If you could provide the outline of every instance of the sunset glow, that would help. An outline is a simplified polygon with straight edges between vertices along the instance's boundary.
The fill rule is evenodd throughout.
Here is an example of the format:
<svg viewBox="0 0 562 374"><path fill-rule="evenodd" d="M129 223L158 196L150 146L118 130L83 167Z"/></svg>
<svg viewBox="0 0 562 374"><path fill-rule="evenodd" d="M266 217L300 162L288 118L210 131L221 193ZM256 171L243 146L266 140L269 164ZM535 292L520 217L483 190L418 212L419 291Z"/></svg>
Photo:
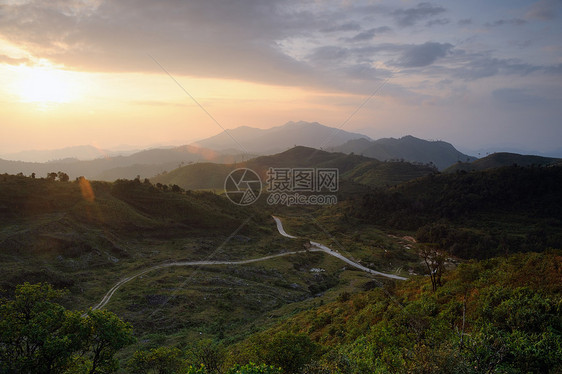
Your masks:
<svg viewBox="0 0 562 374"><path fill-rule="evenodd" d="M97 144L104 148L126 143L139 147L187 144L237 126L268 128L292 121L315 121L337 128L353 113L353 118L345 123L345 130L358 131L373 138L412 135L427 139L444 139L470 152L482 147L547 152L559 149L562 50L559 45L561 4L553 0L482 3L486 11L477 11L460 1L426 3L382 1L268 2L258 7L251 0L238 3L191 2L179 3L163 1L156 8L149 5L129 9L126 2L97 1L63 2L35 2L25 0L4 4L0 10L0 123L0 155L31 148L46 149L68 145ZM190 95L221 123L220 127L194 102Z"/></svg>

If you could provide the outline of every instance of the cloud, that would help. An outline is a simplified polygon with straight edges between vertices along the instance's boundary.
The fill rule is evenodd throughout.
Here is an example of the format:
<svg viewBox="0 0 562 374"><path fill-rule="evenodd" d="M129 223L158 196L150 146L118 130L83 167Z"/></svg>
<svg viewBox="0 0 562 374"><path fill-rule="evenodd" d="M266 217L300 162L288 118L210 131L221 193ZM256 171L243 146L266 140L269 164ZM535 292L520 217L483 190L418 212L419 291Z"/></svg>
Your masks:
<svg viewBox="0 0 562 374"><path fill-rule="evenodd" d="M275 0L264 2L257 0L244 0L233 3L214 0L180 2L176 1L121 0L99 2L95 9L70 7L63 1L45 2L19 2L13 5L0 6L0 34L11 43L19 45L30 51L38 58L45 58L57 64L63 64L79 70L112 72L150 71L155 72L161 70L146 54L151 54L173 73L213 77L226 77L278 84L316 84L309 68L281 51L277 41L288 37L297 36L320 27L308 12L287 8L290 1Z"/></svg>
<svg viewBox="0 0 562 374"><path fill-rule="evenodd" d="M472 24L472 20L470 19L460 19L458 22L459 25L467 25Z"/></svg>
<svg viewBox="0 0 562 374"><path fill-rule="evenodd" d="M413 67L422 67L430 65L438 59L445 56L452 51L454 45L447 43L426 42L426 43L419 45L414 45L407 48L399 59L395 64L395 65L408 68Z"/></svg>
<svg viewBox="0 0 562 374"><path fill-rule="evenodd" d="M514 25L518 26L523 25L527 23L527 21L523 19L516 18L514 19L503 19L497 20L491 23L486 23L485 26L488 27L495 27L507 25Z"/></svg>
<svg viewBox="0 0 562 374"><path fill-rule="evenodd" d="M328 27L320 30L322 32L327 33L351 31L357 31L361 30L361 26L359 23L355 22L348 22L342 24Z"/></svg>
<svg viewBox="0 0 562 374"><path fill-rule="evenodd" d="M342 9L339 1L310 3L297 0L240 0L233 2L218 0L163 0L156 2L149 0L76 0L62 1L18 0L0 5L0 35L10 43L30 53L34 59L44 58L74 70L105 72L139 72L162 73L161 68L150 59L149 53L173 75L236 79L267 84L357 90L352 92L364 92L384 72L373 67L386 63L395 67L403 67L416 74L430 74L427 79L459 78L465 80L474 80L501 74L524 75L539 71L557 75L561 66L533 65L514 58L495 59L490 52L482 52L483 48L499 49L498 55L509 57L499 44L469 44L475 50L467 52L457 50L446 41L462 39L463 34L451 30L451 34L437 33L428 26L449 24L453 18L443 18L447 11L442 5L424 2L397 10L395 2L361 5L351 2ZM515 18L493 22L490 27L508 24L521 24L524 20ZM415 36L402 28L420 24ZM371 27L393 21L402 27ZM27 61L16 61L0 56L0 62L14 64ZM470 18L458 20L461 25L471 24ZM444 66L430 66L442 58ZM419 44L405 44L413 37Z"/></svg>
<svg viewBox="0 0 562 374"><path fill-rule="evenodd" d="M528 39L526 40L522 40L510 41L509 44L513 45L521 49L523 49L529 47L533 45L533 41Z"/></svg>
<svg viewBox="0 0 562 374"><path fill-rule="evenodd" d="M510 88L502 88L492 91L492 97L500 103L521 106L519 105L530 106L534 106L546 103L548 100L545 98L535 94L530 90L526 89Z"/></svg>
<svg viewBox="0 0 562 374"><path fill-rule="evenodd" d="M545 72L549 74L560 75L562 74L562 63L557 65L548 66L544 68Z"/></svg>
<svg viewBox="0 0 562 374"><path fill-rule="evenodd" d="M398 25L406 27L407 26L412 26L421 20L436 16L446 11L443 7L424 2L421 2L415 8L401 9L397 9L391 13Z"/></svg>
<svg viewBox="0 0 562 374"><path fill-rule="evenodd" d="M542 0L533 4L525 14L526 19L531 19L545 21L549 21L553 20L557 18L557 4L560 4L559 0L558 3L554 0Z"/></svg>
<svg viewBox="0 0 562 374"><path fill-rule="evenodd" d="M9 56L4 55L0 55L0 64L3 63L10 65L14 65L25 64L30 63L29 59L25 58L13 58Z"/></svg>
<svg viewBox="0 0 562 374"><path fill-rule="evenodd" d="M349 49L343 47L335 46L322 46L314 49L312 53L307 56L308 60L316 64L322 64L331 63L335 61L341 61L349 57L350 53Z"/></svg>
<svg viewBox="0 0 562 374"><path fill-rule="evenodd" d="M352 42L350 43L369 41L373 39L377 34L382 34L387 33L391 31L391 28L386 26L382 26L382 27L373 28L362 32L350 38L343 39L347 42Z"/></svg>
<svg viewBox="0 0 562 374"><path fill-rule="evenodd" d="M455 78L467 81L472 81L499 75L514 75L525 76L537 72L547 72L548 68L544 66L529 64L515 58L505 59L493 58L490 52L482 53L468 53L464 50L454 49L449 56L447 68L442 66L434 68L430 73L433 74L448 75Z"/></svg>
<svg viewBox="0 0 562 374"><path fill-rule="evenodd" d="M426 27L431 27L437 25L445 25L450 23L450 20L445 18L440 18L442 19L437 19L429 21L426 23Z"/></svg>

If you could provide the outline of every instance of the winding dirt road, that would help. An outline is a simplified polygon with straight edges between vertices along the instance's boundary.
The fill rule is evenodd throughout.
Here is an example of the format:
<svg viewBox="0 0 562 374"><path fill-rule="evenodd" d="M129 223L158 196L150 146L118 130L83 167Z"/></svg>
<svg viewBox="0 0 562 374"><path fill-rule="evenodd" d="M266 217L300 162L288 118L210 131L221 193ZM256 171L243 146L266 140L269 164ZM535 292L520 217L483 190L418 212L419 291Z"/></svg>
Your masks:
<svg viewBox="0 0 562 374"><path fill-rule="evenodd" d="M311 245L310 251L320 251L326 253L335 257L349 264L354 267L366 272L376 275L398 280L407 280L407 278L392 274L389 274L376 271L359 264L347 258L339 253L320 243L312 241L310 241ZM290 238L295 238L297 237L287 234L283 227L280 219L276 216L272 216L276 222L279 233L284 236Z"/></svg>
<svg viewBox="0 0 562 374"><path fill-rule="evenodd" d="M140 276L153 271L165 268L177 266L198 266L221 265L241 265L268 260L274 258L308 252L323 252L333 256L363 271L373 274L399 280L406 280L406 278L391 274L382 273L365 267L348 259L342 255L319 243L311 241L312 247L308 250L285 252L273 255L252 259L237 261L184 261L165 263L153 266L143 270L133 275L124 278L119 281L106 293L98 304L92 307L93 310L99 309L103 309L111 299L117 290L130 281ZM272 216L276 223L278 231L282 236L295 239L296 237L285 232L281 221L278 217Z"/></svg>

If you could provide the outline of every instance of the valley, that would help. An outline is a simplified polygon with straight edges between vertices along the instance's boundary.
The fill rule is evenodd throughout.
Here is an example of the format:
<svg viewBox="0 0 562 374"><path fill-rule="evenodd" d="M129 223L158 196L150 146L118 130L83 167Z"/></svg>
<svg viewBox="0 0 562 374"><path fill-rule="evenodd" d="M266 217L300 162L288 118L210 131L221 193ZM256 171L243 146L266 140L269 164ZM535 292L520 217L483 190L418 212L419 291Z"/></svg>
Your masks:
<svg viewBox="0 0 562 374"><path fill-rule="evenodd" d="M12 300L24 284L49 284L56 290L69 290L58 299L58 307L79 311L83 319L101 312L131 325L131 341L112 354L123 372L130 372L141 355L160 355L183 368L204 365L203 373L220 373L252 363L272 365L286 373L306 373L305 367L323 372L364 373L376 367L386 371L398 364L402 373L425 362L434 369L452 361L455 372L477 364L516 368L524 365L514 353L513 343L521 333L530 344L542 344L550 350L562 335L554 318L560 298L562 232L561 199L562 170L554 160L526 166L512 165L475 170L438 171L435 167L399 161L384 162L354 154L334 153L298 146L280 153L230 164L203 163L186 165L152 178L119 179L113 182L66 178L59 172L49 177L0 174L0 287L3 300ZM337 205L295 205L271 204L265 183L258 201L242 207L225 196L225 178L234 168L250 168L265 182L270 168L306 170L313 168L338 169ZM544 318L538 326L517 321L505 328L502 314L486 313L487 302L510 311L524 307ZM545 356L543 352L529 358L530 372L557 366L557 356ZM463 340L493 355L488 356L467 349ZM279 360L279 346L292 353L284 360ZM500 347L489 341L504 336ZM503 293L496 300L493 286ZM497 361L504 350L513 352Z"/></svg>

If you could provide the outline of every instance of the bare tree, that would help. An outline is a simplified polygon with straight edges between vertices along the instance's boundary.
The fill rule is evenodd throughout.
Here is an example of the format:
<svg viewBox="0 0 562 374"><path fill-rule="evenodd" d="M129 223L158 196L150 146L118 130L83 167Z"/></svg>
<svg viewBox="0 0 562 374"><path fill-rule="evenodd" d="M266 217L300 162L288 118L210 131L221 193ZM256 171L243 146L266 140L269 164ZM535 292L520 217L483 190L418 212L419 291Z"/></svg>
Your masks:
<svg viewBox="0 0 562 374"><path fill-rule="evenodd" d="M442 285L441 279L444 271L445 256L435 248L435 246L428 244L420 244L420 255L423 259L429 272L430 277L433 291L436 291L438 287Z"/></svg>

